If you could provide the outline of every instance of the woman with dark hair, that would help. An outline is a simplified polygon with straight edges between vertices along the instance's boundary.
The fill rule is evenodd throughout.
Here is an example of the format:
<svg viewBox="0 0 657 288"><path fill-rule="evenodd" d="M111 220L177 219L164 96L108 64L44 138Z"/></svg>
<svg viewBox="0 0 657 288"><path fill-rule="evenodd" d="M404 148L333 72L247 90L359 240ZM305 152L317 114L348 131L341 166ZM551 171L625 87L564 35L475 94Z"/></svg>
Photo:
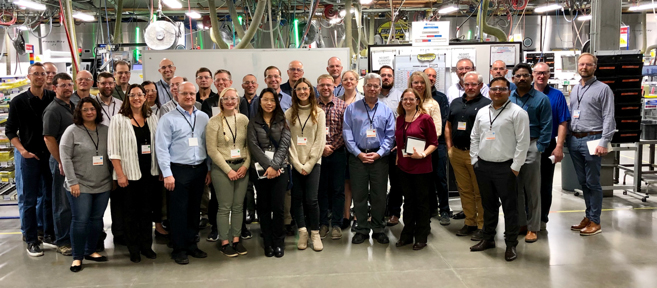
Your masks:
<svg viewBox="0 0 657 288"><path fill-rule="evenodd" d="M112 186L111 169L107 154L108 127L101 124L103 115L100 111L100 105L94 100L88 97L80 100L74 112L74 125L69 126L62 136L59 148L63 171L66 176L65 184L68 191L67 195L70 205L72 214L71 229L71 238L73 262L70 268L71 272L78 272L82 269L81 265L83 259L99 262L107 261L107 257L101 255L95 252L103 224L102 219L108 204L110 192Z"/></svg>
<svg viewBox="0 0 657 288"><path fill-rule="evenodd" d="M146 104L145 90L139 84L133 84L128 87L127 97L117 115L113 117L110 123L108 141L108 153L114 168L114 179L118 181L118 185L123 189L124 194L122 206L124 214L124 223L126 239L131 261L137 263L141 261L140 253L150 259L155 259L156 255L152 248L151 200L155 191L154 184L159 174L157 161L153 154L155 141L155 132L158 121L157 116L153 115L151 109Z"/></svg>
<svg viewBox="0 0 657 288"><path fill-rule="evenodd" d="M290 130L286 122L285 115L282 109L275 90L266 87L260 94L256 115L252 116L247 128L248 145L253 164L251 165L254 182L258 195L257 207L265 249L265 257L275 256L280 258L284 256L284 240L285 236L284 217L284 201L290 175L284 175L284 169L288 164L288 151L290 144Z"/></svg>
<svg viewBox="0 0 657 288"><path fill-rule="evenodd" d="M144 88L146 96L146 105L151 108L153 116L154 115L158 115L158 111L161 105L158 97L157 90L155 83L147 80L147 81L142 82L141 86Z"/></svg>
<svg viewBox="0 0 657 288"><path fill-rule="evenodd" d="M305 250L308 245L309 235L306 223L306 216L309 223L307 223L310 229L310 239L315 251L323 251L323 246L319 232L319 217L318 194L320 175L321 158L326 142L326 125L325 112L318 106L312 83L305 78L300 78L296 83L292 92L292 107L285 112L286 119L290 126L291 138L292 139L289 151L290 161L293 167L292 174L293 181L291 211L298 228L299 234L297 246L299 250Z"/></svg>

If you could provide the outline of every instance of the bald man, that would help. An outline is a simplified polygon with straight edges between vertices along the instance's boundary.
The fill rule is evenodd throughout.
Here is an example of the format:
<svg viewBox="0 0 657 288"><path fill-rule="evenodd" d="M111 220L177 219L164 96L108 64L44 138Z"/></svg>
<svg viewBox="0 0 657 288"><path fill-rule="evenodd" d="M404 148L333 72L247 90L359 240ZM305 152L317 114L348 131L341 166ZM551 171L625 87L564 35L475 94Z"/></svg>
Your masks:
<svg viewBox="0 0 657 288"><path fill-rule="evenodd" d="M454 99L461 98L465 93L466 88L464 82L464 77L466 73L472 71L476 71L475 66L473 61L467 58L458 60L456 67L456 71L459 81L450 86L447 91L447 95L450 105ZM482 96L489 98L489 87L483 84L480 90Z"/></svg>
<svg viewBox="0 0 657 288"><path fill-rule="evenodd" d="M333 79L334 88L333 92L334 96L338 97L344 94L344 89L341 82L341 78L343 67L341 61L338 57L332 57L328 60L327 71Z"/></svg>
<svg viewBox="0 0 657 288"><path fill-rule="evenodd" d="M288 80L287 82L280 85L280 88L282 92L288 95L292 95L292 90L297 81L304 76L304 71L303 64L299 61L295 60L290 62L287 70ZM318 93L315 87L313 87L315 92L315 96L317 97Z"/></svg>
<svg viewBox="0 0 657 288"><path fill-rule="evenodd" d="M53 81L54 77L58 72L58 68L51 62L42 63L46 73L46 82L44 88L44 89L54 91L55 87L53 85Z"/></svg>
<svg viewBox="0 0 657 288"><path fill-rule="evenodd" d="M187 77L175 76L170 81L170 85L171 95L172 99L160 107L159 114L158 116L161 117L167 113L174 110L178 104L178 99L180 87L181 83L187 82ZM194 105L197 109L201 110L201 103L195 101Z"/></svg>
<svg viewBox="0 0 657 288"><path fill-rule="evenodd" d="M171 60L165 58L160 61L158 71L161 75L161 79L159 81L155 82L158 93L158 97L161 106L165 104L173 99L170 86L170 83L175 74L176 68L174 64Z"/></svg>
<svg viewBox="0 0 657 288"><path fill-rule="evenodd" d="M501 61L502 60L498 60L493 63L493 64L490 70L491 79L497 78L500 77L506 77L508 70L506 65L505 62ZM513 91L517 89L517 86L512 82L510 82L510 91Z"/></svg>
<svg viewBox="0 0 657 288"><path fill-rule="evenodd" d="M82 70L77 73L76 78L76 84L78 89L71 96L70 100L76 107L79 101L79 100L90 96L90 90L93 84L93 76L88 70Z"/></svg>

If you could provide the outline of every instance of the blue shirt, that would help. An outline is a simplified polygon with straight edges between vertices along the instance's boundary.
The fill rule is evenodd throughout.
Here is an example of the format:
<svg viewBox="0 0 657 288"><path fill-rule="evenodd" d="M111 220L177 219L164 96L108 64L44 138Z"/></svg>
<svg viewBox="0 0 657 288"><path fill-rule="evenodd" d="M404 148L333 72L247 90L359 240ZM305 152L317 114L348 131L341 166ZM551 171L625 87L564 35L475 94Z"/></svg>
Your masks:
<svg viewBox="0 0 657 288"><path fill-rule="evenodd" d="M195 108L192 114L182 109L180 105L177 105L175 110L170 111L160 118L156 133L156 153L158 161L163 177L172 176L171 167L171 163L190 165L198 165L207 160L205 132L206 126L209 120L207 114ZM190 147L188 139L193 137L197 139L198 145L194 147ZM194 126L194 132L191 131Z"/></svg>
<svg viewBox="0 0 657 288"><path fill-rule="evenodd" d="M450 111L449 106L449 102L447 96L443 93L437 90L433 85L431 89L432 94L432 98L439 104L441 113L442 127L442 132L438 139L439 144L446 144L444 136L445 132L444 132L447 119L448 119Z"/></svg>
<svg viewBox="0 0 657 288"><path fill-rule="evenodd" d="M392 110L380 101L377 101L373 109L370 110L364 99L348 106L344 113L343 134L345 145L350 153L356 156L360 154L362 149L371 149L379 147L376 153L382 157L388 155L393 145L395 128L395 118ZM371 127L376 130L376 137L367 138L367 131ZM370 127L370 117L373 121Z"/></svg>
<svg viewBox="0 0 657 288"><path fill-rule="evenodd" d="M344 94L344 88L341 83L336 86L334 86L334 90L333 93L335 97L338 97ZM319 96L320 95L316 96L319 97Z"/></svg>
<svg viewBox="0 0 657 288"><path fill-rule="evenodd" d="M509 99L512 102L523 108L528 113L530 124L530 138L537 138L537 150L542 153L550 144L552 132L552 109L548 97L541 92L536 90L532 87L528 93L522 97L519 96L517 90L513 91Z"/></svg>
<svg viewBox="0 0 657 288"><path fill-rule="evenodd" d="M173 100L172 95L170 91L170 86L165 81L161 79L160 81L155 82L159 103L160 101L160 106L161 106L172 100Z"/></svg>
<svg viewBox="0 0 657 288"><path fill-rule="evenodd" d="M287 111L291 106L292 104L292 100L291 96L282 91L279 94L279 101L283 112ZM255 116L257 114L260 100L258 95L256 95L252 100L249 108L251 117Z"/></svg>
<svg viewBox="0 0 657 288"><path fill-rule="evenodd" d="M546 86L545 90L541 91L548 96L551 105L553 122L552 127L552 134L551 138L557 137L558 133L559 124L570 120L571 115L570 114L565 97L561 91L553 88L549 86Z"/></svg>

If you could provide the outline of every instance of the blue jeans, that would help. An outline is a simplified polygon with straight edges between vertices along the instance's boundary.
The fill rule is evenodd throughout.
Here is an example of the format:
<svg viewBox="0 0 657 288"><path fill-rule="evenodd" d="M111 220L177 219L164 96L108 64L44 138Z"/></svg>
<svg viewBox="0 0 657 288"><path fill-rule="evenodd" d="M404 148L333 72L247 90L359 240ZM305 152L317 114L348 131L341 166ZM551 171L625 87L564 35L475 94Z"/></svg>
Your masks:
<svg viewBox="0 0 657 288"><path fill-rule="evenodd" d="M103 223L102 219L108 204L110 191L94 194L82 193L77 197L73 197L70 192L65 191L71 208L72 218L70 229L71 233L72 255L74 260L82 260L85 255L91 255L95 252L99 236L103 228Z"/></svg>
<svg viewBox="0 0 657 288"><path fill-rule="evenodd" d="M579 182L582 188L586 207L586 218L600 225L600 217L603 197L602 188L600 183L601 157L590 155L587 145L588 141L600 139L601 134L577 138L570 135L568 145L570 153Z"/></svg>
<svg viewBox="0 0 657 288"><path fill-rule="evenodd" d="M22 197L23 199L21 209L21 226L24 231L25 241L28 243L38 243L38 237L37 230L38 228L38 200L42 195L43 207L43 223L45 231L51 231L52 227L52 222L47 221L52 213L51 206L45 204L50 202L52 176L48 166L48 154L44 155L38 155L41 160L34 158L27 159L20 156L20 172L22 183Z"/></svg>
<svg viewBox="0 0 657 288"><path fill-rule="evenodd" d="M71 244L70 238L71 218L72 218L70 205L66 195L70 194L63 188L65 177L60 174L58 162L51 156L49 161L50 169L53 178L52 185L52 206L54 227L56 237L55 242L57 246L66 246Z"/></svg>
<svg viewBox="0 0 657 288"><path fill-rule="evenodd" d="M450 213L449 200L449 193L447 185L447 149L445 144L439 144L432 155L432 163L434 176L433 178L437 197L431 197L429 201L431 211L438 209L441 214L442 212Z"/></svg>
<svg viewBox="0 0 657 288"><path fill-rule="evenodd" d="M318 195L318 200L320 212L320 224L328 226L340 226L342 223L344 207L345 197L344 191L345 187L345 183L346 155L345 148L341 147L333 152L332 154L326 157L322 157L322 168L320 172L320 177ZM330 214L332 215L332 220L327 216Z"/></svg>
<svg viewBox="0 0 657 288"><path fill-rule="evenodd" d="M24 200L23 189L23 182L21 170L21 162L23 158L19 151L14 148L15 172L15 183L17 194L19 212L21 219L23 214L23 204ZM41 189L38 194L36 210L37 224L39 231L44 231L43 227L44 217L44 203L43 191L46 189ZM21 224L21 232L24 236L25 230Z"/></svg>

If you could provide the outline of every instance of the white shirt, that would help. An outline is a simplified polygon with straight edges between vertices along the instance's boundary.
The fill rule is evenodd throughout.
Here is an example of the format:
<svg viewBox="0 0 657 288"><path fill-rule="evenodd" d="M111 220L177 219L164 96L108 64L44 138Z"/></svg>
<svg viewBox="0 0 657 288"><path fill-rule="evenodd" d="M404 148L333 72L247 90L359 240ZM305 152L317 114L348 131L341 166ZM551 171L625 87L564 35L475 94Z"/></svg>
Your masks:
<svg viewBox="0 0 657 288"><path fill-rule="evenodd" d="M392 110L395 117L395 119L398 115L397 114L397 110L400 100L401 102L402 91L401 91L397 89L393 88L389 91L388 95L379 94L378 99Z"/></svg>
<svg viewBox="0 0 657 288"><path fill-rule="evenodd" d="M453 100L461 97L465 93L465 89L461 86L459 82L456 82L456 83L449 87L447 91L447 95L449 103L451 104ZM480 90L481 94L485 97L490 99L489 94L489 87L486 85L482 85L482 87Z"/></svg>
<svg viewBox="0 0 657 288"><path fill-rule="evenodd" d="M98 102L101 107L101 111L96 111L103 114L103 121L100 123L109 127L111 120L113 116L118 114L118 112L121 108L123 102L115 97L110 96L110 104L108 105L103 102L99 96L89 96Z"/></svg>
<svg viewBox="0 0 657 288"><path fill-rule="evenodd" d="M510 160L514 160L510 168L518 172L525 162L530 143L529 119L526 111L516 104L508 101L498 109L494 109L492 103L481 108L476 116L471 135L470 155L472 166L478 161L478 158L491 162L504 162ZM492 130L494 136L489 135Z"/></svg>

